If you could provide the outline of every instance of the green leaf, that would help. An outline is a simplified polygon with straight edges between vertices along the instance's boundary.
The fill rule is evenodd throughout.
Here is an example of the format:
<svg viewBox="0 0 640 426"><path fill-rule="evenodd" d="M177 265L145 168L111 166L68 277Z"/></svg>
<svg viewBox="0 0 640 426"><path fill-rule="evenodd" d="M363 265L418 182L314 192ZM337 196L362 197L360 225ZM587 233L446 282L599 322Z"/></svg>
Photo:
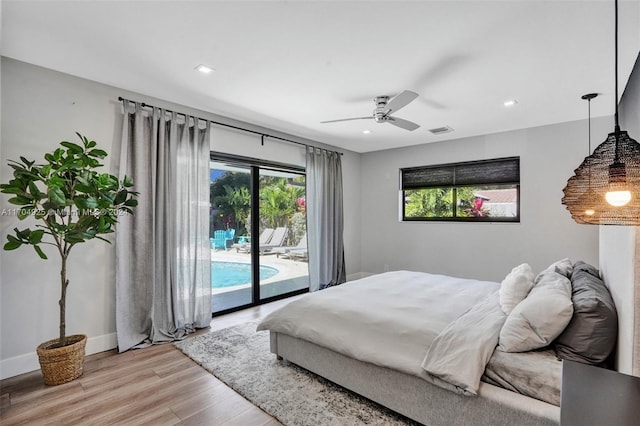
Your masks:
<svg viewBox="0 0 640 426"><path fill-rule="evenodd" d="M118 205L121 204L126 201L128 193L129 192L125 189L124 189L120 191L119 191L116 196L114 202L114 204Z"/></svg>
<svg viewBox="0 0 640 426"><path fill-rule="evenodd" d="M82 153L84 152L84 148L79 145L66 141L64 141L59 144L65 147L71 152L77 154Z"/></svg>
<svg viewBox="0 0 640 426"><path fill-rule="evenodd" d="M88 145L88 141L87 137L82 135L78 132L75 132L77 136L78 136L85 146Z"/></svg>
<svg viewBox="0 0 640 426"><path fill-rule="evenodd" d="M132 207L136 207L138 204L138 200L131 198L124 203L125 206Z"/></svg>
<svg viewBox="0 0 640 426"><path fill-rule="evenodd" d="M17 216L19 220L23 220L30 216L30 209L19 209L18 212Z"/></svg>
<svg viewBox="0 0 640 426"><path fill-rule="evenodd" d="M32 200L22 196L18 196L16 197L10 198L8 201L9 203L21 206L29 206L32 204Z"/></svg>
<svg viewBox="0 0 640 426"><path fill-rule="evenodd" d="M30 244L35 245L41 242L42 238L44 234L44 230L39 229L41 230L36 230L31 232L28 238Z"/></svg>
<svg viewBox="0 0 640 426"><path fill-rule="evenodd" d="M48 192L48 196L52 202L56 204L61 206L65 205L66 201L66 198L64 193L60 188L56 187L51 187Z"/></svg>
<svg viewBox="0 0 640 426"><path fill-rule="evenodd" d="M28 184L30 193L36 198L38 199L42 198L42 194L34 182L29 182Z"/></svg>
<svg viewBox="0 0 640 426"><path fill-rule="evenodd" d="M37 253L41 259L48 259L46 255L38 245L34 245L34 248Z"/></svg>
<svg viewBox="0 0 640 426"><path fill-rule="evenodd" d="M98 205L98 201L95 197L91 196L86 199L86 208L93 209L98 208L99 204Z"/></svg>
<svg viewBox="0 0 640 426"><path fill-rule="evenodd" d="M124 180L123 178L122 185L125 187L132 187L133 185L133 181L131 177L125 175Z"/></svg>
<svg viewBox="0 0 640 426"><path fill-rule="evenodd" d="M66 234L64 240L69 243L71 244L75 244L84 242L85 240L80 235L74 234Z"/></svg>
<svg viewBox="0 0 640 426"><path fill-rule="evenodd" d="M8 234L7 237L8 241L11 242L21 244L21 241L19 240L14 236L10 234Z"/></svg>
<svg viewBox="0 0 640 426"><path fill-rule="evenodd" d="M3 247L3 249L8 251L10 250L14 250L18 248L22 245L20 242L7 242Z"/></svg>
<svg viewBox="0 0 640 426"><path fill-rule="evenodd" d="M87 162L88 166L92 167L93 168L101 167L104 164L102 164L97 160L92 158L88 158Z"/></svg>
<svg viewBox="0 0 640 426"><path fill-rule="evenodd" d="M63 150L60 148L56 149L53 154L54 162L59 162L64 154L64 150Z"/></svg>
<svg viewBox="0 0 640 426"><path fill-rule="evenodd" d="M75 186L75 190L81 193L89 193L93 192L93 188L83 183L79 183Z"/></svg>
<svg viewBox="0 0 640 426"><path fill-rule="evenodd" d="M23 194L24 190L18 187L7 185L3 185L3 186L0 190L2 193L11 194Z"/></svg>
<svg viewBox="0 0 640 426"><path fill-rule="evenodd" d="M24 157L22 155L20 158L23 163L29 168L36 162L34 161L30 161Z"/></svg>
<svg viewBox="0 0 640 426"><path fill-rule="evenodd" d="M40 174L43 178L47 178L49 175L51 171L51 165L44 165L40 170Z"/></svg>
<svg viewBox="0 0 640 426"><path fill-rule="evenodd" d="M86 199L82 197L77 197L74 199L74 203L77 208L81 211L82 211L87 208L86 201Z"/></svg>
<svg viewBox="0 0 640 426"><path fill-rule="evenodd" d="M94 237L98 239L99 239L108 243L111 244L111 241L108 240L102 237L98 236Z"/></svg>
<svg viewBox="0 0 640 426"><path fill-rule="evenodd" d="M104 158L108 155L107 152L101 149L93 149L87 153L87 155L98 158Z"/></svg>

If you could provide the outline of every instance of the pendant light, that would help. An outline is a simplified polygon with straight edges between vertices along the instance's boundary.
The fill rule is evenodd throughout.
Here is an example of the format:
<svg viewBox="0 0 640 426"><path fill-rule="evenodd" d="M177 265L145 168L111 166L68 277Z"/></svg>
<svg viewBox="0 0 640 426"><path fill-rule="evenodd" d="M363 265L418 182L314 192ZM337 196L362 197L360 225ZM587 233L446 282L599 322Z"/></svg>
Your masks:
<svg viewBox="0 0 640 426"><path fill-rule="evenodd" d="M587 217L587 219L592 218L598 214L599 197L592 188L591 181L591 174L589 166L587 171L588 175L588 185L586 193L581 198L581 205L582 215ZM591 152L591 110L590 106L591 100L599 95L596 93L590 93L582 96L581 99L588 101L588 156Z"/></svg>
<svg viewBox="0 0 640 426"><path fill-rule="evenodd" d="M615 123L614 132L610 133L605 141L597 147L592 154L586 157L569 180L563 191L565 195L562 200L576 222L588 224L619 225L640 225L640 144L630 138L627 132L620 130L618 118L618 0L615 0ZM586 214L587 210L593 210L593 214Z"/></svg>

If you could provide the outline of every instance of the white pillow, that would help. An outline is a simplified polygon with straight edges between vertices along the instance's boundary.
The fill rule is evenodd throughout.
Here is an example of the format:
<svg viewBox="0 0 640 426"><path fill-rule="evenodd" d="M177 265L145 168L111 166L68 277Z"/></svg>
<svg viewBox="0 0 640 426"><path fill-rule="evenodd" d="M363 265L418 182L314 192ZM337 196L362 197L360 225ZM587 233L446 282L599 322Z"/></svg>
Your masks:
<svg viewBox="0 0 640 426"><path fill-rule="evenodd" d="M553 263L540 273L536 276L535 281L537 284L538 279L544 272L551 271L556 272L570 279L573 270L573 266L569 258L564 259L560 260Z"/></svg>
<svg viewBox="0 0 640 426"><path fill-rule="evenodd" d="M512 269L512 270L501 283L500 294L500 303L502 311L508 315L521 301L525 299L534 285L534 274L529 264L524 263Z"/></svg>
<svg viewBox="0 0 640 426"><path fill-rule="evenodd" d="M538 275L536 284L525 299L515 307L506 320L500 332L499 349L505 352L523 352L547 346L565 329L571 319L573 312L573 306L571 298L571 283L569 279L559 273L547 270Z"/></svg>

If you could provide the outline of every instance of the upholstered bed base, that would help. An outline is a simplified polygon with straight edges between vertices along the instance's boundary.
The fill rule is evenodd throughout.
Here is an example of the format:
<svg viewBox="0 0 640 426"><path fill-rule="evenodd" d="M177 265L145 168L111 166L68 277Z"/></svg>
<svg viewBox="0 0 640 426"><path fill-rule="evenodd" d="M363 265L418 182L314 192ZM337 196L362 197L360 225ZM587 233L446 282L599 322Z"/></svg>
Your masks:
<svg viewBox="0 0 640 426"><path fill-rule="evenodd" d="M455 425L517 425L521 426L538 425L559 425L560 408L556 406L485 383L481 383L478 397L462 396L435 386L417 377L350 358L315 344L280 333L271 331L271 352L287 360L403 415L428 426Z"/></svg>

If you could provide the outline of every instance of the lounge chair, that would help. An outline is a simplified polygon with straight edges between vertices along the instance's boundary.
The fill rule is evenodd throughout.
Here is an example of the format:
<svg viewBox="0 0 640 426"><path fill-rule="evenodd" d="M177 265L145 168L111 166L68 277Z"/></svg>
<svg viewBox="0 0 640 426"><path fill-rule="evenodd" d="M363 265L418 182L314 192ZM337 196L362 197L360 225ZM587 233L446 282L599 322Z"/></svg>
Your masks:
<svg viewBox="0 0 640 426"><path fill-rule="evenodd" d="M297 260L308 261L308 251L305 247L304 249L298 249L292 250L285 254L292 260Z"/></svg>
<svg viewBox="0 0 640 426"><path fill-rule="evenodd" d="M262 232L259 237L259 245L266 245L271 239L274 233L274 228L265 228ZM241 252L248 253L251 251L251 243L243 243L241 244L235 244L232 246L236 248L237 252Z"/></svg>
<svg viewBox="0 0 640 426"><path fill-rule="evenodd" d="M286 257L290 258L292 257L288 254L293 251L297 253L301 251L305 251L306 253L307 247L307 234L305 233L300 240L296 246L282 247L278 247L273 249L277 257Z"/></svg>
<svg viewBox="0 0 640 426"><path fill-rule="evenodd" d="M268 243L259 245L259 254L271 253L273 249L278 247L282 247L286 238L288 231L288 227L277 227L274 232L272 236Z"/></svg>

